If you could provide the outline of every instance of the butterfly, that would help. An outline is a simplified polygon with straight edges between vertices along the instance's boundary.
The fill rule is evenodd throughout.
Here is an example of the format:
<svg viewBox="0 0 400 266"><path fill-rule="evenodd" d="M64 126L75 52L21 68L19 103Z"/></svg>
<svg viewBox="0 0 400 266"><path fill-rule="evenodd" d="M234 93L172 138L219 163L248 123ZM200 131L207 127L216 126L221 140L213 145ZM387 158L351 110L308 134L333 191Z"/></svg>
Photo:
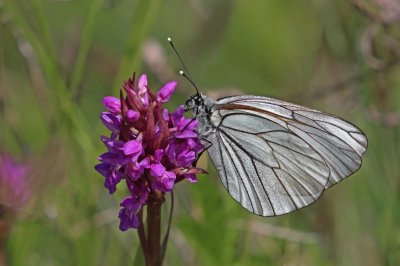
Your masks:
<svg viewBox="0 0 400 266"><path fill-rule="evenodd" d="M267 97L246 95L242 96L231 96L215 100L200 93L191 76L181 72L193 85L197 92L186 101L186 111L192 110L194 117L198 122L197 131L208 152L210 158L218 173L223 185L231 196L242 206L249 211L260 216L276 216L288 213L305 207L316 201L324 191L354 173L361 167L362 157L367 148L368 143L366 135L354 125L336 116L291 103ZM187 69L169 38L171 45L177 54L187 72Z"/></svg>

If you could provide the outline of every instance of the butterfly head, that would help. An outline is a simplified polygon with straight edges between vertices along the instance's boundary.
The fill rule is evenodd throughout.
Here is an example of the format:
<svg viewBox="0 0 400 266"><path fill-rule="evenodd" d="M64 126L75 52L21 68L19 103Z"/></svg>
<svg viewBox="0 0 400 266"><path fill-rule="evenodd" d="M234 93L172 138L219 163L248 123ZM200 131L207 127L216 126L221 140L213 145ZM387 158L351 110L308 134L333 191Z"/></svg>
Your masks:
<svg viewBox="0 0 400 266"><path fill-rule="evenodd" d="M185 106L185 112L188 111L193 110L198 108L204 104L204 99L203 99L201 94L197 93L194 95L193 95L186 101Z"/></svg>

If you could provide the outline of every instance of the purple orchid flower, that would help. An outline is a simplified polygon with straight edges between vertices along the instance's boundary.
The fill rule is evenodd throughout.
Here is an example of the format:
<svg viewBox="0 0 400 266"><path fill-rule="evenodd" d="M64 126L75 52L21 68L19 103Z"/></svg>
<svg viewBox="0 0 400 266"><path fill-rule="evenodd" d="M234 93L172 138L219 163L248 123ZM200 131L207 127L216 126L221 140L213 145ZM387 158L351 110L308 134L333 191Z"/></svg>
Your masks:
<svg viewBox="0 0 400 266"><path fill-rule="evenodd" d="M0 206L2 205L6 206L15 210L23 206L29 199L31 195L27 178L28 174L28 166L17 163L10 155L4 153L0 153Z"/></svg>
<svg viewBox="0 0 400 266"><path fill-rule="evenodd" d="M104 185L111 194L115 193L118 184L124 180L130 193L121 203L121 209L119 214L121 231L125 231L131 228L137 228L141 222L138 215L143 206L154 201L162 202L164 193L172 191L176 183L186 179L193 183L197 181L196 174L204 172L200 169L196 168L194 164L203 147L199 140L196 130L198 122L185 118L183 105L178 107L173 113L169 113L167 109L163 109L162 104L168 102L176 87L177 82L173 81L167 83L155 94L149 89L146 75L141 75L136 85L134 77L125 82L119 99L111 96L103 97L103 103L108 111L101 113L100 117L103 123L111 132L111 137L102 136L101 139L108 150L97 159L101 162L94 167L104 178ZM123 91L127 96L123 97Z"/></svg>

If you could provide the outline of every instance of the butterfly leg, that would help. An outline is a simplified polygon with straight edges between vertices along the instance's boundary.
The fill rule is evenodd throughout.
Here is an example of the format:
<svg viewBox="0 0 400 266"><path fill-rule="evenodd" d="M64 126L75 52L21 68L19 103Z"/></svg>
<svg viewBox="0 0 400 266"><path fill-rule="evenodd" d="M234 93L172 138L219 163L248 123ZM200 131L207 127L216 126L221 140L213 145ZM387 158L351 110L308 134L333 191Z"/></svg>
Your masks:
<svg viewBox="0 0 400 266"><path fill-rule="evenodd" d="M203 150L198 154L194 164L196 166L198 161L202 154L212 146L212 142L209 141L206 137L202 137L201 140L202 144L205 146Z"/></svg>
<svg viewBox="0 0 400 266"><path fill-rule="evenodd" d="M187 124L186 125L182 130L182 131L186 130L189 126L191 123L192 125L192 122L196 121L196 118L192 118L190 122Z"/></svg>

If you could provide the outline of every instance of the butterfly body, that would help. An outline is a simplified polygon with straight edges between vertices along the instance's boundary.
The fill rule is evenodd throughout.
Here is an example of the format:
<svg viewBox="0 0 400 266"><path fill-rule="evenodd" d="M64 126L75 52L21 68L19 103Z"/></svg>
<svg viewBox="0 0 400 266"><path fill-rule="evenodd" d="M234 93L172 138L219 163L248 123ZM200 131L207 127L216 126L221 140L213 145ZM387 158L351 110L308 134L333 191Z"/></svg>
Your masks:
<svg viewBox="0 0 400 266"><path fill-rule="evenodd" d="M197 129L199 136L204 139L211 134L215 133L217 129L215 125L214 121L212 121L212 115L215 110L215 100L202 94L196 94L189 98L189 99L186 103L186 110L191 110L196 119L199 123Z"/></svg>
<svg viewBox="0 0 400 266"><path fill-rule="evenodd" d="M304 207L316 201L327 188L339 182L359 169L361 165L361 156L367 148L367 140L364 134L355 126L341 118L302 106L266 97L256 96L233 96L215 100L199 93L190 98L186 103L186 110L192 110L194 115L199 122L197 132L208 147L208 152L224 186L232 197L250 212L263 216L274 216L284 214Z"/></svg>

